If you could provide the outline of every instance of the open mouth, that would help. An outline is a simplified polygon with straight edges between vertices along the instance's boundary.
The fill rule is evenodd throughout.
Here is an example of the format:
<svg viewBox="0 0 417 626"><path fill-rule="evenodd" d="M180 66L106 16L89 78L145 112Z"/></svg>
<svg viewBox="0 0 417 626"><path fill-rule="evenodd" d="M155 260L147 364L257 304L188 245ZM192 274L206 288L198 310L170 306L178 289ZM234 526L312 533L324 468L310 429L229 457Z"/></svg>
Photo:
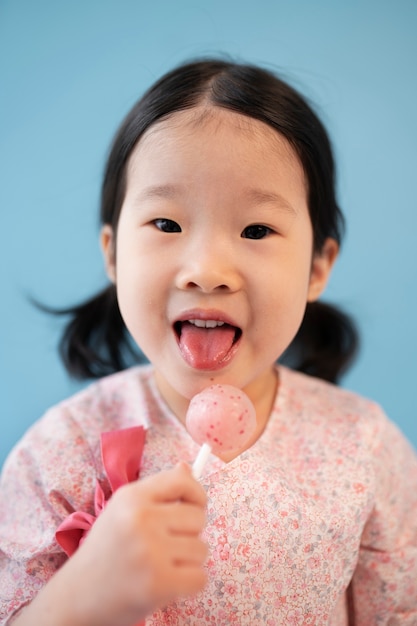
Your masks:
<svg viewBox="0 0 417 626"><path fill-rule="evenodd" d="M188 364L197 369L218 369L231 359L235 352L240 339L242 335L242 330L238 327L222 321L216 320L189 319L189 320L178 321L174 323L174 329L182 356Z"/></svg>

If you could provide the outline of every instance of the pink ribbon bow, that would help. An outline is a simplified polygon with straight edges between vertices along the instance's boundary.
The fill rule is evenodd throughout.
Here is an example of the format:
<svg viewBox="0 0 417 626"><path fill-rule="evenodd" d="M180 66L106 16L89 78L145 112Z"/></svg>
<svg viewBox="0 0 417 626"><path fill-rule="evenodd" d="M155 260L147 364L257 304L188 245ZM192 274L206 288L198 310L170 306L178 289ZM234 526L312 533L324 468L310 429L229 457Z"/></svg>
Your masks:
<svg viewBox="0 0 417 626"><path fill-rule="evenodd" d="M140 471L140 466L145 440L145 430L141 425L121 430L101 433L101 452L103 464L111 489L112 494L121 486L138 479ZM85 539L96 520L105 507L107 502L103 490L97 480L94 501L94 515L81 511L76 511L72 513L61 523L56 532L55 536L58 543L69 557L73 554ZM141 622L136 626L143 626L145 622Z"/></svg>

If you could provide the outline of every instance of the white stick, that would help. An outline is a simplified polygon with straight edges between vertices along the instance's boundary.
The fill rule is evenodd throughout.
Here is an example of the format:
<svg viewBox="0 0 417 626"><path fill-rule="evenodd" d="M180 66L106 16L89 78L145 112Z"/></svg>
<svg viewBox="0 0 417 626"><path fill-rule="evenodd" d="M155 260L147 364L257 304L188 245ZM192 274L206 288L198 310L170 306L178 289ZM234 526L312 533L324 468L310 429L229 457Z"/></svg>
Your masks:
<svg viewBox="0 0 417 626"><path fill-rule="evenodd" d="M200 478L205 465L212 451L210 445L205 442L201 447L192 467L192 473L195 479L199 479Z"/></svg>

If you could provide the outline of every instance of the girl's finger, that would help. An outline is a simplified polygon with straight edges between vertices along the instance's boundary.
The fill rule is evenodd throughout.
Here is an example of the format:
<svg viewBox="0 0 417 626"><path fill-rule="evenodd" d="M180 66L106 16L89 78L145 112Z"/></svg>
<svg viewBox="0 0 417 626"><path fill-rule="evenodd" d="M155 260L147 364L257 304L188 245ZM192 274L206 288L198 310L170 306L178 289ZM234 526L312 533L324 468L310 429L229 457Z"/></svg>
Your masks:
<svg viewBox="0 0 417 626"><path fill-rule="evenodd" d="M190 564L175 565L170 572L169 591L172 599L176 599L180 596L184 596L193 595L203 590L207 582L207 572L201 567ZM154 593L158 593L157 589Z"/></svg>
<svg viewBox="0 0 417 626"><path fill-rule="evenodd" d="M181 502L167 504L164 507L167 523L167 527L168 531L176 535L191 535L200 534L206 523L206 515L204 510L202 507L187 503Z"/></svg>
<svg viewBox="0 0 417 626"><path fill-rule="evenodd" d="M193 566L201 567L206 561L208 553L208 547L204 542L184 537L176 538L175 543L171 544L171 549L170 558L172 563L177 566Z"/></svg>
<svg viewBox="0 0 417 626"><path fill-rule="evenodd" d="M139 481L136 484L138 490L155 502L174 502L181 501L195 504L202 507L206 506L206 494L203 488L192 476L189 467L184 464L180 464L171 470L163 471L158 474Z"/></svg>

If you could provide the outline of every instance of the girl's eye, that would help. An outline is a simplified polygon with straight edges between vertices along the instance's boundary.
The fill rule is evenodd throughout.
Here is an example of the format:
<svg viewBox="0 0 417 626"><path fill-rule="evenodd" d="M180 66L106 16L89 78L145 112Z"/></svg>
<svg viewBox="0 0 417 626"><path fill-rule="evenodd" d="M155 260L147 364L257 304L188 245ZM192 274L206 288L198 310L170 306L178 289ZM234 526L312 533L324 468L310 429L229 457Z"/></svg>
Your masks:
<svg viewBox="0 0 417 626"><path fill-rule="evenodd" d="M264 238L273 232L269 227L262 225L258 224L254 224L249 226L244 229L241 235L242 238L255 239L260 239Z"/></svg>
<svg viewBox="0 0 417 626"><path fill-rule="evenodd" d="M178 223L172 220L164 218L159 218L154 220L153 219L153 224L161 231L167 233L176 233L181 232L181 228Z"/></svg>

